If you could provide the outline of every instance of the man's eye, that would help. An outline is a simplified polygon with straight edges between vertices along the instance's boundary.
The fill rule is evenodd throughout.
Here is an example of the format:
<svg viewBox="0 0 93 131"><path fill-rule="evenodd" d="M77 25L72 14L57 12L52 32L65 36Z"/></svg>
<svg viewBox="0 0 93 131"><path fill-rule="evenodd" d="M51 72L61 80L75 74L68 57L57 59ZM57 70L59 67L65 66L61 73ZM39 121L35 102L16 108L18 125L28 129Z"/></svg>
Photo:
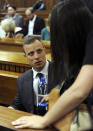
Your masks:
<svg viewBox="0 0 93 131"><path fill-rule="evenodd" d="M42 49L38 49L37 52L37 53L41 53L42 51Z"/></svg>
<svg viewBox="0 0 93 131"><path fill-rule="evenodd" d="M34 52L30 52L29 51L28 56L33 56L34 54Z"/></svg>

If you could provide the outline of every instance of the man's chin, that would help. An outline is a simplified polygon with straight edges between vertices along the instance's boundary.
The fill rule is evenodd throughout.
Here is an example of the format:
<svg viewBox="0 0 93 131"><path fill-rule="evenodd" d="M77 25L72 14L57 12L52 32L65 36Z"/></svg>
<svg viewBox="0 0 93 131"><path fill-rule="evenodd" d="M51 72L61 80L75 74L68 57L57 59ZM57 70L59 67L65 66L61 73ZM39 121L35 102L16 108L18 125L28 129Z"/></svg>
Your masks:
<svg viewBox="0 0 93 131"><path fill-rule="evenodd" d="M41 71L42 70L44 66L38 65L40 66L36 66L35 70L37 71Z"/></svg>

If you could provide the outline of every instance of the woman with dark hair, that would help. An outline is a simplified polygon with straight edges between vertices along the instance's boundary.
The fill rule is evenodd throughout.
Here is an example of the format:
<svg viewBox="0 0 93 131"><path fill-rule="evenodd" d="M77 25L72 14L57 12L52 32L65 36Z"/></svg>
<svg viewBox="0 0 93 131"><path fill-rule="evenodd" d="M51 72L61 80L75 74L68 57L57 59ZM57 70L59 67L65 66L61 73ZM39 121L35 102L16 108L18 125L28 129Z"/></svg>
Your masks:
<svg viewBox="0 0 93 131"><path fill-rule="evenodd" d="M54 8L52 12L51 21L51 30L50 28L51 34L51 45L53 61L53 81L55 85L56 86L61 84L63 80L64 81L64 85L61 91L62 94L59 99L56 103L51 110L49 110L47 114L43 117L37 116L27 117L23 117L19 119L12 123L16 128L27 128L25 127L34 128L44 128L52 124L60 119L65 115L70 112L83 102L90 105L87 107L91 107L93 98L92 92L93 82L93 17L91 13L84 3L83 0L66 0L58 3ZM91 114L91 118L93 118L93 115L91 111L91 108L89 108L90 114Z"/></svg>
<svg viewBox="0 0 93 131"><path fill-rule="evenodd" d="M93 0L84 0L84 1L89 9L90 9L90 10L93 14Z"/></svg>

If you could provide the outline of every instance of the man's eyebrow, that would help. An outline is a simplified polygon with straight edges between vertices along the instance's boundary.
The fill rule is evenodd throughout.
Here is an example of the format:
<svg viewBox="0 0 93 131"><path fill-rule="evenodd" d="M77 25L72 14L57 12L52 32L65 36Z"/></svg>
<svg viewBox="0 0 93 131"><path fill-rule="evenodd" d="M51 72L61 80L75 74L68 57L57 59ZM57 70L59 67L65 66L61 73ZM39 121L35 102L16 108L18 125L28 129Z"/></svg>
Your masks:
<svg viewBox="0 0 93 131"><path fill-rule="evenodd" d="M43 50L43 48L39 48L36 50Z"/></svg>
<svg viewBox="0 0 93 131"><path fill-rule="evenodd" d="M32 53L34 53L34 51L30 51L29 53L28 51L28 55Z"/></svg>

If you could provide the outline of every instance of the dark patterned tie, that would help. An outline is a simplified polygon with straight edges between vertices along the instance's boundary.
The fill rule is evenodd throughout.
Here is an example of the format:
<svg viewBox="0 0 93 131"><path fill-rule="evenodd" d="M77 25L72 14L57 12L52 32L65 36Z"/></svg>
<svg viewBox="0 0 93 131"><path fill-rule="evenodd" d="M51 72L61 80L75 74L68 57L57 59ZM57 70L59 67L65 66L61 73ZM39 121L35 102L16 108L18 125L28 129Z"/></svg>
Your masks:
<svg viewBox="0 0 93 131"><path fill-rule="evenodd" d="M38 106L37 109L37 113L36 114L43 116L46 112L46 108L42 106ZM43 76L43 74L41 73L37 73L38 78L39 76L40 81ZM38 90L38 94L40 91L41 90ZM45 88L41 89L43 90ZM45 91L43 91L41 91L43 92Z"/></svg>
<svg viewBox="0 0 93 131"><path fill-rule="evenodd" d="M39 78L40 80L43 76L43 74L42 73L37 73L37 75Z"/></svg>

